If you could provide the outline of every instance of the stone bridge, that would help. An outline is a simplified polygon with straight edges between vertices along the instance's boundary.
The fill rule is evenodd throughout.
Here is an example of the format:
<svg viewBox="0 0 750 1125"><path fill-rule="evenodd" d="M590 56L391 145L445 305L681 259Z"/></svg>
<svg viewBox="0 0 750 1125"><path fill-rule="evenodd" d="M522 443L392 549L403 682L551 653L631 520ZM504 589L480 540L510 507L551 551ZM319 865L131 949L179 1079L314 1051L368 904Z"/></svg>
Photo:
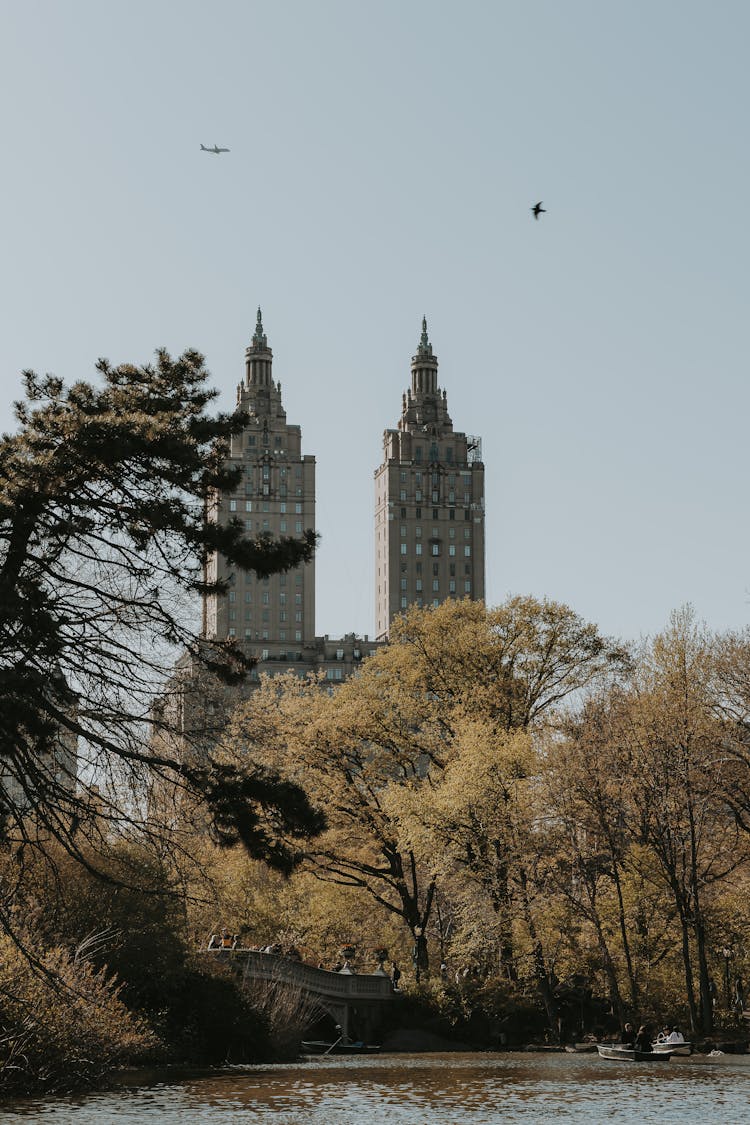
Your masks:
<svg viewBox="0 0 750 1125"><path fill-rule="evenodd" d="M226 962L241 975L248 985L260 982L296 989L326 1013L341 1027L343 1035L368 1039L372 1038L384 1008L395 996L388 973L381 969L369 974L354 973L348 970L337 972L317 968L280 955L236 948L231 950L221 949L206 951L208 955Z"/></svg>

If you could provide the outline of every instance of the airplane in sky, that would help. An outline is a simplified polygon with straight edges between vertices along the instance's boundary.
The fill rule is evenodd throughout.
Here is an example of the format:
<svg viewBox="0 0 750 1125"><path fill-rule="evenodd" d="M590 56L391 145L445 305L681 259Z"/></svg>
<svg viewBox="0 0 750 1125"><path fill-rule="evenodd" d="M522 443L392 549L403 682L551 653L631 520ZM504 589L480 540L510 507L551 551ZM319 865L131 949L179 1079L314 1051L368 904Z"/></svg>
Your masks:
<svg viewBox="0 0 750 1125"><path fill-rule="evenodd" d="M200 146L201 151L217 154L231 151L227 148L222 148L216 145L207 147L202 144Z"/></svg>

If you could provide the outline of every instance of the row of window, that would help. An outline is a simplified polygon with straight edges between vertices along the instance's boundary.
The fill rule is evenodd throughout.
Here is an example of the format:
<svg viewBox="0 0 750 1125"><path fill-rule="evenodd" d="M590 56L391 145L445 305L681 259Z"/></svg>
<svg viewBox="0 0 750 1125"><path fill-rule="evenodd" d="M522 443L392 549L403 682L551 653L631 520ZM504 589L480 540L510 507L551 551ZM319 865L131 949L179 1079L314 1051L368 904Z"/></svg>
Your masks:
<svg viewBox="0 0 750 1125"><path fill-rule="evenodd" d="M237 498L231 498L229 501L229 511L235 513L243 509L242 505L244 504L244 510L247 514L253 511L253 500L241 500ZM255 510L267 513L271 511L270 501L261 501L260 504L256 501L256 506ZM278 512L281 514L287 514L287 501L281 501L278 505ZM294 502L294 514L302 514L303 510L303 506L302 502ZM292 507L289 503L289 510L291 513ZM276 505L274 505L274 511L276 511Z"/></svg>
<svg viewBox="0 0 750 1125"><path fill-rule="evenodd" d="M266 641L270 639L269 630L263 629L260 633L256 632L255 637ZM292 639L291 634L288 638L286 630L281 630L278 635L278 640L282 642ZM244 639L248 641L253 639L253 630L249 629L244 629ZM295 630L293 639L298 642L302 642L302 631ZM228 637L237 637L237 632L233 626L228 629ZM262 650L261 659L268 660L268 650Z"/></svg>
<svg viewBox="0 0 750 1125"><path fill-rule="evenodd" d="M280 623L284 623L289 619L286 610L278 610L278 619ZM261 612L261 621L266 622L271 620L270 609L263 609ZM230 609L228 615L229 622L233 622L237 620L237 609ZM245 609L244 614L244 619L247 623L253 620L252 609ZM303 611L297 610L294 615L295 622L299 623L303 623Z"/></svg>
<svg viewBox="0 0 750 1125"><path fill-rule="evenodd" d="M448 592L454 595L457 591L457 583L454 577L448 580ZM423 592L423 579L417 578L414 584L415 590L418 594ZM433 578L432 583L432 592L436 593L440 591L440 582L438 578ZM464 580L464 593L471 594L471 579ZM402 592L407 591L407 579L402 577L400 583L400 588Z"/></svg>
<svg viewBox="0 0 750 1125"><path fill-rule="evenodd" d="M423 483L431 485L433 489L439 486L441 478L444 474L437 470L433 470L432 472L423 474L419 471L414 473L414 482L416 487L420 487ZM470 485L472 473L465 470L459 474L462 485L466 488ZM453 473L448 473L448 487L455 487L457 474ZM403 485L408 482L409 474L407 470L400 470L400 481Z"/></svg>
<svg viewBox="0 0 750 1125"><path fill-rule="evenodd" d="M430 544L430 553L433 557L437 557L441 556L441 544L434 542ZM417 542L414 547L414 553L416 557L422 556L422 543ZM405 541L400 544L400 552L401 556L406 556L408 552L408 545ZM449 557L455 557L457 550L455 544L449 544L448 549L448 553ZM463 549L464 557L471 557L471 545L465 545Z"/></svg>
<svg viewBox="0 0 750 1125"><path fill-rule="evenodd" d="M420 489L416 489L413 497L415 504L419 505L428 498ZM448 506L456 506L456 494L454 490L448 490L447 502ZM433 489L430 494L430 500L432 504L438 504L440 501L440 494L438 490ZM469 491L464 491L462 503L468 506L472 501L472 493ZM401 488L399 494L399 498L401 502L406 502L408 499L407 489Z"/></svg>
<svg viewBox="0 0 750 1125"><path fill-rule="evenodd" d="M261 601L265 606L270 604L270 590L261 590ZM286 592L279 592L278 599L279 606L284 607L287 603L287 596ZM230 590L227 596L230 604L236 603L237 599L237 595L235 590ZM244 595L244 601L249 604L253 602L252 590L245 590ZM303 597L301 593L295 593L294 598L295 605L299 606L302 605Z"/></svg>

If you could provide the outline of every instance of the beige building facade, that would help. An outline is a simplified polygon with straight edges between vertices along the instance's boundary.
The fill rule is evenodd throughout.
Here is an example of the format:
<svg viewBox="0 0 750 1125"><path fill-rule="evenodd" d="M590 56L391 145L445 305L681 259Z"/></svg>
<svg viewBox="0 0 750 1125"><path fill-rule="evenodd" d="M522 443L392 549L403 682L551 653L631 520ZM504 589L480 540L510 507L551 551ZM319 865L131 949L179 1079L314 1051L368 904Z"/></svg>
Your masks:
<svg viewBox="0 0 750 1125"><path fill-rule="evenodd" d="M306 529L315 529L315 457L301 453L301 426L288 423L281 396L281 383L273 381L273 355L265 334L259 308L255 332L246 351L245 379L237 386L237 408L248 414L248 423L243 432L232 437L229 464L242 467L242 479L233 494L216 496L210 515L217 523L240 519L248 534L300 537ZM261 660L282 658L300 659L304 650L312 647L315 637L315 560L293 571L264 578L229 568L222 556L215 554L207 562L207 579L229 581L228 594L211 596L204 600L203 634L214 639L235 638Z"/></svg>
<svg viewBox="0 0 750 1125"><path fill-rule="evenodd" d="M387 641L392 619L412 606L435 606L449 598L485 599L485 540L484 469L480 439L455 430L448 411L446 391L437 386L438 361L428 337L426 321L423 317L421 340L411 362L411 385L403 396L401 417L396 428L383 432L383 462L375 473L375 574L376 640Z"/></svg>

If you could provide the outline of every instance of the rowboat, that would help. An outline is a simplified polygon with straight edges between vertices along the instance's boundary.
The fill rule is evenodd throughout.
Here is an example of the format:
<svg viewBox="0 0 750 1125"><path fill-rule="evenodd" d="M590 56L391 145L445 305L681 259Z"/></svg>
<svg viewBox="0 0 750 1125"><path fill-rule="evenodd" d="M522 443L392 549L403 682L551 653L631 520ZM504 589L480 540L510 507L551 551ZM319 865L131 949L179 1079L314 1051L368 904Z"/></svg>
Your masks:
<svg viewBox="0 0 750 1125"><path fill-rule="evenodd" d="M610 1060L644 1062L667 1062L671 1057L672 1051L642 1051L619 1044L597 1044L597 1050L600 1057Z"/></svg>
<svg viewBox="0 0 750 1125"><path fill-rule="evenodd" d="M337 1041L333 1042L317 1041L307 1041L303 1040L301 1046L303 1054L318 1054L322 1055L337 1054L373 1054L380 1052L380 1046L359 1041Z"/></svg>
<svg viewBox="0 0 750 1125"><path fill-rule="evenodd" d="M662 1054L666 1053L677 1056L688 1056L692 1054L692 1044L689 1042L679 1043L655 1042L651 1045L654 1053Z"/></svg>

